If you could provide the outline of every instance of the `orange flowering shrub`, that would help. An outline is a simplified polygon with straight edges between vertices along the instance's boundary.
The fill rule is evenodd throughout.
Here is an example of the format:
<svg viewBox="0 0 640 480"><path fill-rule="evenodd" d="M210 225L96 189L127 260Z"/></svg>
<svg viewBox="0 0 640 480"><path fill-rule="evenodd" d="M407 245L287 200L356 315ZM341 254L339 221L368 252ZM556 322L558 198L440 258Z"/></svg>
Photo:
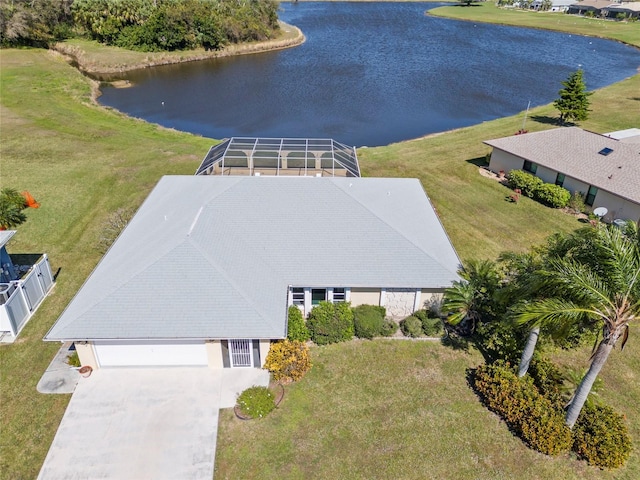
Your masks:
<svg viewBox="0 0 640 480"><path fill-rule="evenodd" d="M284 340L272 343L266 359L264 367L272 373L275 380L287 382L296 381L302 378L312 366L310 357L309 348L304 342Z"/></svg>

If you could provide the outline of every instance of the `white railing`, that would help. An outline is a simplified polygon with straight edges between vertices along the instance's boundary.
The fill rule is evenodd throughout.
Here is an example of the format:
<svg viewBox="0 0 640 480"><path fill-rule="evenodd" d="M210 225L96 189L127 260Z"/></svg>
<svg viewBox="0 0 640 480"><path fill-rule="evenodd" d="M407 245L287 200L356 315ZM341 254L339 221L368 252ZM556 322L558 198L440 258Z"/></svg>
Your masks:
<svg viewBox="0 0 640 480"><path fill-rule="evenodd" d="M54 284L54 281L47 255L45 253L36 263L22 279L10 282L15 287L7 300L0 307L0 332L7 332L16 337L33 314Z"/></svg>

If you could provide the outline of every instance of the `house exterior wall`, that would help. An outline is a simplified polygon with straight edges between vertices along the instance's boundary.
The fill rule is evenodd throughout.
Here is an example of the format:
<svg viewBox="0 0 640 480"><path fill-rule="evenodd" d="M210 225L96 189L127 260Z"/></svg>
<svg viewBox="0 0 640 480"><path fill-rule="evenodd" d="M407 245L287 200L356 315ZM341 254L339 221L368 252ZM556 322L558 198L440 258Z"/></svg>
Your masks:
<svg viewBox="0 0 640 480"><path fill-rule="evenodd" d="M220 340L210 340L205 343L205 347L207 352L208 363L208 367L212 369L220 369L224 368L222 354L223 356L222 348Z"/></svg>
<svg viewBox="0 0 640 480"><path fill-rule="evenodd" d="M608 210L607 216L605 214L604 221L611 222L616 219L631 220L635 222L640 221L640 205L619 197L609 192L599 189L594 201L594 207L605 206Z"/></svg>
<svg viewBox="0 0 640 480"><path fill-rule="evenodd" d="M422 289L421 294L421 300L420 309L429 309L433 303L441 304L443 297L443 290L439 289Z"/></svg>
<svg viewBox="0 0 640 480"><path fill-rule="evenodd" d="M365 304L370 305L380 305L381 293L380 289L372 288L351 288L350 297L352 307Z"/></svg>
<svg viewBox="0 0 640 480"><path fill-rule="evenodd" d="M412 314L416 309L416 303L419 303L419 299L421 295L421 290L402 288L390 288L383 290L381 303L386 309L387 315L394 318L403 318Z"/></svg>
<svg viewBox="0 0 640 480"><path fill-rule="evenodd" d="M91 366L95 370L99 367L94 350L93 342L74 342L75 346L80 362L82 366Z"/></svg>
<svg viewBox="0 0 640 480"><path fill-rule="evenodd" d="M524 159L494 148L490 158L489 169L496 173L503 171L507 174L510 170L517 169L522 169L524 163Z"/></svg>
<svg viewBox="0 0 640 480"><path fill-rule="evenodd" d="M270 348L271 342L270 340L261 340L259 341L260 363L260 368L264 368L265 361Z"/></svg>

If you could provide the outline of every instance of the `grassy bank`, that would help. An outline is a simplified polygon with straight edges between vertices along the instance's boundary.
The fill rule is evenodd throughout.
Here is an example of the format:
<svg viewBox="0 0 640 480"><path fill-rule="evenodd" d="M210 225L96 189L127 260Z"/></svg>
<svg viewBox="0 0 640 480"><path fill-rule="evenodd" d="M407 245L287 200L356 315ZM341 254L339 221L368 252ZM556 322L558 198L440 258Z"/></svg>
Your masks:
<svg viewBox="0 0 640 480"><path fill-rule="evenodd" d="M277 38L261 42L251 42L229 45L220 50L206 51L202 49L187 51L157 52L138 52L117 47L103 45L97 42L83 39L71 39L54 45L54 49L74 60L82 71L93 74L111 74L155 66L202 60L206 59L256 53L293 47L299 45L305 41L304 35L297 27L280 22L281 30Z"/></svg>
<svg viewBox="0 0 640 480"><path fill-rule="evenodd" d="M639 23L611 21L553 12L539 12L499 8L492 2L485 2L468 7L464 6L450 6L442 7L428 11L429 15L438 16L468 21L492 23L567 32L596 37L612 39L640 47L640 27Z"/></svg>
<svg viewBox="0 0 640 480"><path fill-rule="evenodd" d="M69 395L39 395L35 386L59 346L40 341L100 258L98 246L102 226L110 213L121 207L137 207L163 174L192 174L213 140L172 131L129 118L91 103L91 83L57 55L40 50L2 50L0 57L0 185L31 191L42 206L27 213L29 218L10 245L11 253L48 252L59 282L14 345L0 347L0 446L0 479L35 479L67 404ZM358 151L365 175L415 176L421 179L461 257L493 257L504 249L522 250L554 231L572 229L578 225L574 219L524 199L518 206L504 201L507 191L495 182L479 175L477 166L489 151L480 141L511 134L521 126L521 115L419 140ZM466 432L495 432L510 447L518 445L495 419L479 408L461 382L464 368L478 359L450 352L410 350L396 353L402 357L402 370L385 370L390 376L374 382L390 390L365 382L361 391L340 384L334 399L345 406L362 398L370 399L367 409L390 408L386 422L396 422L394 442L409 450L416 416L424 421L434 415L450 421L427 424L438 430L437 435L425 435L417 444L422 451L435 450L439 456L434 472L448 462L457 463L465 459L477 465L481 449ZM593 118L582 126L601 132L637 126L639 76L599 91L593 97ZM481 478L496 478L516 465L521 456L549 465L543 478L571 477L563 460L548 460L519 447L505 448L484 464ZM426 383L392 383L412 368L418 377L424 364L407 364L414 355L429 357L447 381L437 383L446 396L434 397L427 410L406 410L409 401L425 395ZM343 450L355 434L345 430L328 415L311 425L318 431L307 450L310 461L330 476L331 437L342 438ZM335 370L362 355L366 365L383 365L390 362L348 346L345 354L339 349L317 350L316 379L331 386L347 373ZM622 405L626 399L637 401L640 391L626 362L611 392ZM235 436L235 455L220 441L222 477L233 478L245 447ZM316 405L304 399L310 394L300 386L288 399L303 402L296 409L299 423L315 415ZM296 463L287 468L285 460L297 455L291 441L274 452L274 465L283 465L282 476L295 477ZM550 106L532 110L529 130L547 129L555 113ZM376 468L375 455L399 448L390 441L366 447ZM625 407L636 439L640 437L635 410ZM299 444L308 431L294 425L288 427ZM398 457L423 468L414 451ZM636 453L626 471L640 474ZM385 401L406 387L407 391L396 404ZM638 363L637 354L629 355L629 346L620 360ZM610 474L590 471L585 478L613 478ZM346 473L352 460L345 460L337 468ZM360 466L363 477L372 472L364 463ZM459 395L465 397L459 405L449 405ZM391 464L390 478L401 468ZM224 435L236 427L223 424ZM468 414L475 416L467 421L456 421ZM280 424L276 422L272 435L278 435ZM449 439L442 449L438 442L441 438ZM424 472L410 469L421 479ZM457 450L469 454L461 458ZM373 350L378 356L386 352Z"/></svg>

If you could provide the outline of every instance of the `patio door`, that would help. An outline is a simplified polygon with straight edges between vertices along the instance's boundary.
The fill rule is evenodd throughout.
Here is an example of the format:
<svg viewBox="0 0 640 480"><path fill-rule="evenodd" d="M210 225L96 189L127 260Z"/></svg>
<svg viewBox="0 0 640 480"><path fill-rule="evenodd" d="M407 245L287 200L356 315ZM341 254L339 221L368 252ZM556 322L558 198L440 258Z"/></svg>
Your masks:
<svg viewBox="0 0 640 480"><path fill-rule="evenodd" d="M231 367L253 367L252 340L240 339L233 339L229 341L229 354L231 361Z"/></svg>

